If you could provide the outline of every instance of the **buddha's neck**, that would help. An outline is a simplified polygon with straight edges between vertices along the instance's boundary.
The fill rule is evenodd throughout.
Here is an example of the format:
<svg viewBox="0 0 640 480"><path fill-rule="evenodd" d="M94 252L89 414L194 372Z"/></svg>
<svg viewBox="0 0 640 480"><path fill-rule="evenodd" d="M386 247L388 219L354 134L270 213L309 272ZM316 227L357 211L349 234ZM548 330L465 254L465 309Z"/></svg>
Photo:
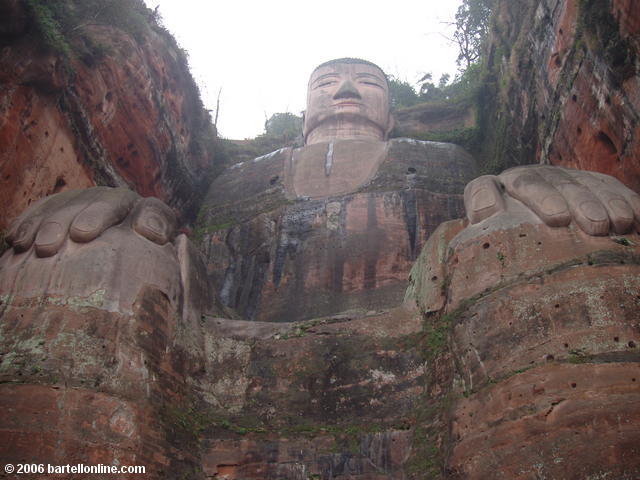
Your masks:
<svg viewBox="0 0 640 480"><path fill-rule="evenodd" d="M380 141L384 140L384 134L378 127L363 125L356 125L334 124L316 128L308 134L305 140L305 144L308 145L319 143L353 139L358 140L373 140Z"/></svg>

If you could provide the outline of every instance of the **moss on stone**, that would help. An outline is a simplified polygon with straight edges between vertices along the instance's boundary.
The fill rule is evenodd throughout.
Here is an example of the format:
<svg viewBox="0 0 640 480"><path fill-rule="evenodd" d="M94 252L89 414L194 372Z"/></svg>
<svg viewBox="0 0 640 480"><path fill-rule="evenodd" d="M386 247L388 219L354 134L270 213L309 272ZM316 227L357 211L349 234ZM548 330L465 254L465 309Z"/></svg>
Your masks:
<svg viewBox="0 0 640 480"><path fill-rule="evenodd" d="M618 22L612 13L612 5L611 0L578 0L578 14L577 37L585 42L586 46L605 61L609 68L610 78L614 84L621 86L623 81L635 75L636 54L634 49L626 38L621 36Z"/></svg>

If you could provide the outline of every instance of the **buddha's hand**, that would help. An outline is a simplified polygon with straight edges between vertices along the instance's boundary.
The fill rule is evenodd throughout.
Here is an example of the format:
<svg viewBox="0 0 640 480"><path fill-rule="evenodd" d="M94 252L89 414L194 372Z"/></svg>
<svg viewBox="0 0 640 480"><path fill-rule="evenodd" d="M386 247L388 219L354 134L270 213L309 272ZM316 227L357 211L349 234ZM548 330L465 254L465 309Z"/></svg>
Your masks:
<svg viewBox="0 0 640 480"><path fill-rule="evenodd" d="M627 233L633 229L640 232L640 196L611 176L598 173L548 166L535 165L511 168L496 176L488 175L477 178L465 186L464 199L467 216L471 224L475 224L497 213L510 210L514 204L512 199L516 199L533 212L547 225L553 227L567 226L573 221L585 232L591 235L606 235L611 232L619 234Z"/></svg>
<svg viewBox="0 0 640 480"><path fill-rule="evenodd" d="M135 232L158 245L163 245L174 239L176 227L176 218L174 213L166 204L155 198L142 198L134 192L123 188L95 187L90 189L68 191L47 197L34 204L15 220L8 233L7 238L15 253L24 252L33 246L38 257L48 257L56 254L68 239L82 243L90 242L114 225L127 221Z"/></svg>

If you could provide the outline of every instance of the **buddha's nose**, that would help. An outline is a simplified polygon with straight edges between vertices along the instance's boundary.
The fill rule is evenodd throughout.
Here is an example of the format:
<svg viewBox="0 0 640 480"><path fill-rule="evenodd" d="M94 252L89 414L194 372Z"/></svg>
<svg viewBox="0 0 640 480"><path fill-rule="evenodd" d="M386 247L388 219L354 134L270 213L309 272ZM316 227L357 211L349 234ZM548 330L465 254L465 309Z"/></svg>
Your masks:
<svg viewBox="0 0 640 480"><path fill-rule="evenodd" d="M336 100L346 98L352 98L361 99L361 96L358 91L355 85L347 78L341 85L337 92L336 92L332 98Z"/></svg>

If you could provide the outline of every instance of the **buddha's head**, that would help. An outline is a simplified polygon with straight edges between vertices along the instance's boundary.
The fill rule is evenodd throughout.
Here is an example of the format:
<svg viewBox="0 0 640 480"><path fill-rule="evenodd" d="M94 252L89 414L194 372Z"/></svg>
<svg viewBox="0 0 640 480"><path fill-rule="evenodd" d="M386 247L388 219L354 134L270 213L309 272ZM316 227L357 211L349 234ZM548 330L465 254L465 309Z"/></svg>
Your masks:
<svg viewBox="0 0 640 480"><path fill-rule="evenodd" d="M383 71L373 63L361 59L344 58L323 63L314 70L308 83L307 105L303 132L306 145L339 139L361 139L386 140L394 124L390 113L389 90L387 79Z"/></svg>

